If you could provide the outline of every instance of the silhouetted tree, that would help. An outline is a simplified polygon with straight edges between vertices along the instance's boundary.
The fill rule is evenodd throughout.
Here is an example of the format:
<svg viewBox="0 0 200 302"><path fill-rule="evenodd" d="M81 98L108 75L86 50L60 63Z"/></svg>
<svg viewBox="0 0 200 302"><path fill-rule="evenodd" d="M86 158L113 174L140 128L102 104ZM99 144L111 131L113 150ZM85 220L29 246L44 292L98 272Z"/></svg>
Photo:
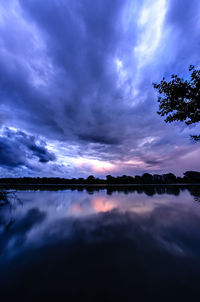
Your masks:
<svg viewBox="0 0 200 302"><path fill-rule="evenodd" d="M162 175L154 174L153 177L153 182L156 184L162 184L163 183L163 179Z"/></svg>
<svg viewBox="0 0 200 302"><path fill-rule="evenodd" d="M110 175L107 175L106 178L108 184L110 184L114 183L115 178Z"/></svg>
<svg viewBox="0 0 200 302"><path fill-rule="evenodd" d="M200 172L192 171L188 171L184 173L184 181L187 183L200 183Z"/></svg>
<svg viewBox="0 0 200 302"><path fill-rule="evenodd" d="M198 123L200 120L200 70L196 69L192 65L188 68L191 73L190 79L189 81L178 77L177 75L172 75L170 81L166 81L164 77L159 84L153 83L154 88L157 89L160 95L158 98L159 106L159 110L157 113L162 116L166 116L165 121L166 122L180 121L185 123L187 125ZM200 135L193 135L191 136L195 141L200 140Z"/></svg>
<svg viewBox="0 0 200 302"><path fill-rule="evenodd" d="M153 176L152 175L148 173L144 173L141 178L143 184L152 184L153 182Z"/></svg>
<svg viewBox="0 0 200 302"><path fill-rule="evenodd" d="M172 183L170 184L176 183L176 176L175 175L171 173L166 173L168 174L163 174L162 176L164 184L165 183L169 184Z"/></svg>
<svg viewBox="0 0 200 302"><path fill-rule="evenodd" d="M117 183L125 184L129 184L134 183L134 179L130 176L122 175L124 176L122 176L117 179L121 180Z"/></svg>
<svg viewBox="0 0 200 302"><path fill-rule="evenodd" d="M78 183L82 184L84 182L84 178L78 178Z"/></svg>
<svg viewBox="0 0 200 302"><path fill-rule="evenodd" d="M140 184L141 182L141 176L137 175L136 175L134 179L136 184Z"/></svg>
<svg viewBox="0 0 200 302"><path fill-rule="evenodd" d="M87 183L91 184L95 182L95 177L92 175L90 175L90 177L89 175L85 181Z"/></svg>
<svg viewBox="0 0 200 302"><path fill-rule="evenodd" d="M86 179L82 178L71 178L73 179L51 177L35 178L28 177L18 178L0 178L0 200L1 200L8 195L1 192L1 188L5 190L6 189L16 189L18 186L23 185L23 188L30 186L35 186L35 188L40 187L39 189L46 188L50 189L52 184L52 189L55 190L55 186L64 185L68 186L72 184L74 185L95 184L153 184L157 184L190 183L200 183L200 172L190 171L184 172L184 177L177 177L171 173L161 175L157 174L152 175L148 173L145 173L141 176L136 175L135 177L125 175L116 177L109 175L106 176L106 179L96 178L92 175L88 176Z"/></svg>

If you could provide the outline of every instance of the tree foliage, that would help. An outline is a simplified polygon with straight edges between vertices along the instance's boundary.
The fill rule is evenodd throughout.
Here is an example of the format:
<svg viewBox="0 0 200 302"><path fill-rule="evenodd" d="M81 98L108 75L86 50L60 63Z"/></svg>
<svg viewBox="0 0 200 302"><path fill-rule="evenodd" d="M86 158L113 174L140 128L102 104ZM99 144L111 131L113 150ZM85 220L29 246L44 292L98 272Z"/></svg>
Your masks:
<svg viewBox="0 0 200 302"><path fill-rule="evenodd" d="M145 173L139 177L139 175L133 176L126 175L118 176L107 175L106 179L100 178L96 178L95 176L91 175L86 178L73 178L69 179L65 178L50 177L46 177L40 178L41 177L6 178L0 178L0 187L7 189L27 189L31 187L32 189L49 190L54 190L64 188L65 184L68 188L71 184L75 189L74 185L80 188L86 186L95 185L130 184L160 184L193 183L200 183L200 172L192 171L188 171L184 173L184 178L178 177L171 173L163 174L153 174ZM8 203L8 202L13 200L13 205L16 200L20 202L15 194L15 191L7 191L0 189L0 206Z"/></svg>
<svg viewBox="0 0 200 302"><path fill-rule="evenodd" d="M164 77L159 84L153 83L154 88L157 89L160 95L158 98L159 106L159 110L157 113L162 116L165 116L165 122L169 122L178 121L185 122L186 125L189 125L197 123L200 121L200 71L191 65L189 68L190 74L190 80L185 80L181 78L176 75L172 75L170 81L166 81ZM200 140L200 135L194 135L191 137L195 140Z"/></svg>

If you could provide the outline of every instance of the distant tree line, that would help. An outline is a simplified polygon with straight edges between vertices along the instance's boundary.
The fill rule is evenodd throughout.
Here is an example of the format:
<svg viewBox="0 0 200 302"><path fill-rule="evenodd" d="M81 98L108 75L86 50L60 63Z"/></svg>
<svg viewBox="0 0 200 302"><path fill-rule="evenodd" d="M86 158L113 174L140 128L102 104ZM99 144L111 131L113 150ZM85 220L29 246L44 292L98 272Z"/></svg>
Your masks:
<svg viewBox="0 0 200 302"><path fill-rule="evenodd" d="M83 185L90 184L137 184L178 184L189 183L193 184L196 183L200 183L200 172L192 171L185 172L183 177L176 177L174 174L170 173L160 175L158 174L153 174L145 173L141 176L137 175L133 177L134 176L129 176L125 175L116 177L109 175L106 176L106 179L97 178L91 175L86 178L74 178L70 179L64 178L48 177L39 178L41 177L34 178L30 177L16 178L0 178L0 184L47 184L51 185L62 184L66 185L71 184L79 184Z"/></svg>

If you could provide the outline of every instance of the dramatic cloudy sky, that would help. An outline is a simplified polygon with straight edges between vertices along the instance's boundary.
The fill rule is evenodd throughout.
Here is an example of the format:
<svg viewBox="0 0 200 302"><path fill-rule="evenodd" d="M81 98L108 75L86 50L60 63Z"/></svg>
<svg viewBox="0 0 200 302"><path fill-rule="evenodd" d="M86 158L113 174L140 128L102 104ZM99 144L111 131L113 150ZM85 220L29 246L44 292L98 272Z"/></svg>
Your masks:
<svg viewBox="0 0 200 302"><path fill-rule="evenodd" d="M200 0L194 0L31 0L7 0L0 3L0 176L49 176L78 177L93 174L97 176L129 174L158 173L173 172L179 176L186 170L200 170L200 144L190 141L189 134L199 134L200 125L188 127L181 123L167 124L155 113L158 109L156 92L151 83L161 80L164 75L167 79L173 72L187 78L189 64L200 65Z"/></svg>

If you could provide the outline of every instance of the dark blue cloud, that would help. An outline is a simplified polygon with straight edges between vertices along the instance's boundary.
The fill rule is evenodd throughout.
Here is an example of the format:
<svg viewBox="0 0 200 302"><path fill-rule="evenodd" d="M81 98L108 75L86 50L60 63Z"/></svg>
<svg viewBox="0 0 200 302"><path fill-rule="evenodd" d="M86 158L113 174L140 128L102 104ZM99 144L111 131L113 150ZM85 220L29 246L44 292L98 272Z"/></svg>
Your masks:
<svg viewBox="0 0 200 302"><path fill-rule="evenodd" d="M0 165L8 167L28 166L30 165L29 161L32 157L36 157L41 163L46 163L50 161L54 161L56 159L55 155L51 152L49 152L45 146L45 143L42 141L37 142L35 137L31 135L28 135L21 131L13 131L7 128L3 133L3 134L0 138Z"/></svg>
<svg viewBox="0 0 200 302"><path fill-rule="evenodd" d="M55 0L50 1L29 0L25 1L9 1L0 5L1 20L0 31L0 124L22 130L35 136L40 135L57 149L57 157L64 161L65 154L62 150L76 145L76 150L71 156L89 157L114 163L136 161L142 163L136 167L126 164L122 168L130 173L142 171L155 165L156 169L167 169L167 162L170 164L179 148L188 154L197 149L188 138L191 128L187 129L185 125L167 125L156 113L158 108L152 82L159 81L163 75L167 77L174 72L185 76L189 64L199 64L199 51L200 43L198 18L200 7L198 1L168 1L163 0L147 1L116 0L116 1L96 0L61 1ZM53 161L45 152L35 146L29 149L29 153L41 162ZM2 165L7 162L14 167L26 162L23 156L16 156L16 164L4 155ZM61 150L57 147L62 144Z"/></svg>
<svg viewBox="0 0 200 302"><path fill-rule="evenodd" d="M168 66L167 70L172 73L182 73L183 77L190 64L199 65L199 56L198 54L200 46L199 25L199 20L200 4L198 0L191 1L187 0L180 1L179 0L169 1L168 10L166 14L166 26L170 32L170 38L168 39L170 55L171 61Z"/></svg>

